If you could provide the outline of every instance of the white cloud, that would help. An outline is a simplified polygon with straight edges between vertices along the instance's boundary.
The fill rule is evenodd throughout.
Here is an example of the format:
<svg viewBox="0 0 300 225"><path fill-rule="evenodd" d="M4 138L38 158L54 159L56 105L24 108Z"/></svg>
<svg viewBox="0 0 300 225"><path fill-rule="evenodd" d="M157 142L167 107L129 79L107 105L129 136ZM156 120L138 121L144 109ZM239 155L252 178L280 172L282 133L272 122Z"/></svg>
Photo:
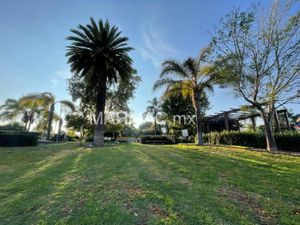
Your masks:
<svg viewBox="0 0 300 225"><path fill-rule="evenodd" d="M55 88L56 87L62 82L64 83L66 80L67 79L71 77L71 72L67 69L60 69L54 72L54 76L50 79L50 84L51 88Z"/></svg>
<svg viewBox="0 0 300 225"><path fill-rule="evenodd" d="M54 77L54 79L53 77L50 81L52 89L53 88L55 88L59 83L59 79L58 79Z"/></svg>
<svg viewBox="0 0 300 225"><path fill-rule="evenodd" d="M62 69L58 70L54 73L61 78L66 79L71 77L71 72L67 69Z"/></svg>
<svg viewBox="0 0 300 225"><path fill-rule="evenodd" d="M143 32L144 47L140 48L139 50L141 55L144 59L149 60L153 63L155 67L160 68L162 61L166 59L167 58L173 57L177 52L177 50L164 40L162 38L162 34L160 34L158 30L154 30L152 25L148 30Z"/></svg>

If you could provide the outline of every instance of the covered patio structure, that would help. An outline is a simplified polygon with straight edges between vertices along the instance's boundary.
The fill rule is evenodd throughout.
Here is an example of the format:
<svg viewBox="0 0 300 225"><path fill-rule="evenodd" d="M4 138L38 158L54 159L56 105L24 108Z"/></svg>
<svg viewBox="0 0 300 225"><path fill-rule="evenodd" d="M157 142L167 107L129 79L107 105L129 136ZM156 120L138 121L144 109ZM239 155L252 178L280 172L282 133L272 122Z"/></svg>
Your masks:
<svg viewBox="0 0 300 225"><path fill-rule="evenodd" d="M227 111L223 111L219 113L206 117L203 124L204 125L203 129L205 133L213 131L232 130L240 130L241 126L240 121L244 121L250 119L254 131L258 130L257 129L257 117L261 117L259 112L250 106L246 106L239 108L233 108ZM274 123L276 131L291 130L291 125L288 116L288 110L284 108L282 109L275 110Z"/></svg>

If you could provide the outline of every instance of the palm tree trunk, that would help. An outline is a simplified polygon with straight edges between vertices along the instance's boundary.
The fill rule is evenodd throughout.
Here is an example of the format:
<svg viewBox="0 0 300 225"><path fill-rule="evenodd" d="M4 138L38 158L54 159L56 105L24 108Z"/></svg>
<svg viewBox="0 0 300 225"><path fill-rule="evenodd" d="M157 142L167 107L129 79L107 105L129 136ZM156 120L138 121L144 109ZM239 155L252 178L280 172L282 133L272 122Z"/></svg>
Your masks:
<svg viewBox="0 0 300 225"><path fill-rule="evenodd" d="M202 129L201 112L201 93L199 92L194 91L194 94L193 99L195 111L196 117L196 125L198 140L198 145L202 145L204 144L203 139Z"/></svg>
<svg viewBox="0 0 300 225"><path fill-rule="evenodd" d="M198 138L198 142L197 144L199 145L203 145L204 144L202 130L201 112L200 109L196 109L196 122L197 132Z"/></svg>
<svg viewBox="0 0 300 225"><path fill-rule="evenodd" d="M157 135L157 126L156 115L154 118L154 123L155 135Z"/></svg>
<svg viewBox="0 0 300 225"><path fill-rule="evenodd" d="M27 122L24 122L24 130L27 131Z"/></svg>
<svg viewBox="0 0 300 225"><path fill-rule="evenodd" d="M93 142L95 146L104 146L104 135L105 127L104 123L105 119L104 117L105 113L106 93L106 85L104 81L103 84L99 89L96 106L96 123L94 131L94 138Z"/></svg>
<svg viewBox="0 0 300 225"><path fill-rule="evenodd" d="M265 112L261 111L261 115L263 119L265 127L266 140L267 146L267 150L270 151L278 151L278 150L275 139L273 133L271 123L270 117L269 119Z"/></svg>
<svg viewBox="0 0 300 225"><path fill-rule="evenodd" d="M55 103L52 103L50 107L48 118L48 122L47 133L46 139L49 140L50 140L50 137L52 129L52 125L53 115L55 108Z"/></svg>
<svg viewBox="0 0 300 225"><path fill-rule="evenodd" d="M27 130L30 131L31 126L34 121L34 112L31 112L31 115L30 113L29 118Z"/></svg>
<svg viewBox="0 0 300 225"><path fill-rule="evenodd" d="M30 120L28 123L27 131L30 131L31 125L32 124Z"/></svg>
<svg viewBox="0 0 300 225"><path fill-rule="evenodd" d="M63 123L63 121L61 118L59 121L59 126L57 138L61 139L59 140L62 141L61 136L61 131Z"/></svg>

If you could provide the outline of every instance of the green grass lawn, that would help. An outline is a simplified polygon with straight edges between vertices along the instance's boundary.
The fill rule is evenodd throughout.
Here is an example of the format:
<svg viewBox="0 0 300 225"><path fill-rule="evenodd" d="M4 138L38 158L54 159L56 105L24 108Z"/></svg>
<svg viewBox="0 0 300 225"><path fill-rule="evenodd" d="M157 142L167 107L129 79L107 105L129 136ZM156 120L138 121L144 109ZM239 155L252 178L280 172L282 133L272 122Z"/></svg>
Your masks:
<svg viewBox="0 0 300 225"><path fill-rule="evenodd" d="M110 225L143 224L290 224L300 224L300 157L254 152L243 150L233 150L222 148L202 148L182 146L172 146L128 144L92 149L83 147L76 143L20 148L0 148L0 224L106 224Z"/></svg>

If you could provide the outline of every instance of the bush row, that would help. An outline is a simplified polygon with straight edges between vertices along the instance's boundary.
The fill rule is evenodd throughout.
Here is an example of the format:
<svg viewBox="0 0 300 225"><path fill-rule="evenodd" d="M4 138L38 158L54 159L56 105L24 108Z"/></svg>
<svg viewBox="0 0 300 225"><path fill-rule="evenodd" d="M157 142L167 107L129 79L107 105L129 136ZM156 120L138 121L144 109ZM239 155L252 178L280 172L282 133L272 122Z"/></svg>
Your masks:
<svg viewBox="0 0 300 225"><path fill-rule="evenodd" d="M175 137L170 135L166 136L158 135L150 135L146 136L141 136L140 141L143 144L175 144L176 142Z"/></svg>
<svg viewBox="0 0 300 225"><path fill-rule="evenodd" d="M223 131L221 132L212 132L204 135L204 142L206 143L213 144L236 145L252 147L257 148L266 148L266 141L264 133L249 132L229 131ZM277 145L278 149L288 151L300 152L300 134L293 132L286 132L280 133L275 134L275 138Z"/></svg>
<svg viewBox="0 0 300 225"><path fill-rule="evenodd" d="M38 144L38 133L31 132L13 131L0 131L0 146L12 147L19 146L34 146Z"/></svg>

